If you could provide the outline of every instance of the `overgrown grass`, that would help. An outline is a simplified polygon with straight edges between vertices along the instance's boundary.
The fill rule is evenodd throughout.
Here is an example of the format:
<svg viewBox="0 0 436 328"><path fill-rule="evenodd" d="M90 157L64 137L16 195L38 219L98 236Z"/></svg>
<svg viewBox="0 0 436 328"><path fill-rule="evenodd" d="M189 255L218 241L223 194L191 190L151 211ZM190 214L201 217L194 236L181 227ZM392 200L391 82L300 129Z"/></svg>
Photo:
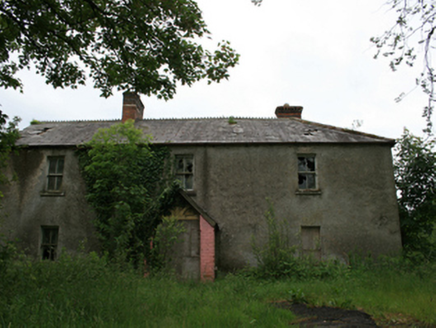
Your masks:
<svg viewBox="0 0 436 328"><path fill-rule="evenodd" d="M256 284L244 277L229 276L216 283L179 282L174 277L162 275L144 278L133 270L121 270L107 263L106 259L100 258L94 254L72 257L63 255L57 262L45 261L34 262L22 256L10 258L3 252L0 267L2 278L0 282L0 325L6 327L67 327L71 326L110 327L193 327L206 325L212 327L261 325L287 326L294 317L292 313L269 306L263 297L256 296Z"/></svg>
<svg viewBox="0 0 436 328"><path fill-rule="evenodd" d="M323 305L362 309L379 319L385 318L387 323L402 320L406 317L425 323L436 324L436 264L427 264L418 268L402 260L383 260L377 263L363 262L351 266L331 267L334 273L323 277L306 276L276 279L266 279L241 274L224 276L213 283L179 282L174 277L162 275L144 278L135 271L117 269L95 254L74 257L62 256L57 262L43 261L34 262L22 256L11 256L13 249L0 253L0 325L6 327L74 327L78 326L97 327L246 327L287 327L296 317L290 312L273 306L272 302L285 300L308 303L317 306Z"/></svg>

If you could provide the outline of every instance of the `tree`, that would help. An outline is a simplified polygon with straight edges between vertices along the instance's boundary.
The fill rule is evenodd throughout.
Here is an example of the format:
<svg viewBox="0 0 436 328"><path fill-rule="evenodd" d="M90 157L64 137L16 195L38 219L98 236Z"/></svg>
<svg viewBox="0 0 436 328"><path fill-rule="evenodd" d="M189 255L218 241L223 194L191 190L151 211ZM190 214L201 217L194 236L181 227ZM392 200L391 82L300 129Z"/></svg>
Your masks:
<svg viewBox="0 0 436 328"><path fill-rule="evenodd" d="M371 41L375 44L378 50L374 58L378 58L380 54L391 59L389 65L394 72L401 64L412 66L416 63L424 63L422 73L417 77L416 82L428 96L428 102L424 109L423 116L427 121L427 128L425 131L430 133L432 125L431 119L436 96L434 86L435 78L435 74L431 58L434 50L433 43L434 39L436 11L436 3L432 0L391 0L386 3L397 13L397 18L391 29L385 32L381 36L371 38ZM397 100L401 100L406 94L402 93Z"/></svg>
<svg viewBox="0 0 436 328"><path fill-rule="evenodd" d="M110 96L114 88L125 91L132 91L148 95L155 94L161 98L168 99L173 97L177 83L190 85L201 79L206 79L210 82L218 82L224 78L228 78L228 69L236 65L239 57L227 42L220 43L217 50L210 52L197 43L200 38L209 34L199 8L194 0L1 0L0 5L0 87L22 89L23 85L15 75L21 69L35 66L37 73L45 77L47 83L57 88L74 87L85 84L87 77L93 78L95 88L100 89L104 97Z"/></svg>
<svg viewBox="0 0 436 328"><path fill-rule="evenodd" d="M137 267L150 251L150 239L153 235L163 215L166 215L178 188L167 173L170 164L168 147L151 145L149 137L143 135L141 130L135 128L132 120L130 120L125 123L117 124L105 129L100 129L80 152L80 161L87 189L86 198L95 211L95 224L103 251L108 252L109 256L118 260L131 262Z"/></svg>
<svg viewBox="0 0 436 328"><path fill-rule="evenodd" d="M434 148L436 144L436 140L429 137L425 139L413 135L405 128L403 135L398 141L395 150L396 155L394 160L395 180L398 193L398 199L403 247L406 252L418 252L428 258L436 258L436 241L432 239L432 234L435 229L436 221L436 155Z"/></svg>
<svg viewBox="0 0 436 328"><path fill-rule="evenodd" d="M12 152L15 142L19 136L18 128L18 124L20 120L18 117L14 117L12 121L8 121L8 116L0 111L0 184L4 184L9 182L9 177L4 174L3 170L7 167L10 153ZM3 197L3 194L0 190L0 201Z"/></svg>

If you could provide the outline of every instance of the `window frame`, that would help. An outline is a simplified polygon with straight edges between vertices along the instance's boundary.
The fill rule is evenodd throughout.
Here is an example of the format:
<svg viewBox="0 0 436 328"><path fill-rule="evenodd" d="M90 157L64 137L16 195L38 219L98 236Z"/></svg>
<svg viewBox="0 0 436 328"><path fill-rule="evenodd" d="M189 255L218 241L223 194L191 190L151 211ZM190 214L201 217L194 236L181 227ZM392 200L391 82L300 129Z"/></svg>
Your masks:
<svg viewBox="0 0 436 328"><path fill-rule="evenodd" d="M195 177L195 166L194 155L192 154L176 154L174 158L174 174L177 180L179 180L181 184L182 189L188 191L192 191L194 190L195 182L194 175ZM187 166L186 160L189 160L187 159L191 160L192 167L192 171L186 170ZM178 166L178 162L181 158L183 161L183 167L182 171L179 171ZM188 188L187 183L187 177L191 177L191 184L190 188Z"/></svg>
<svg viewBox="0 0 436 328"><path fill-rule="evenodd" d="M49 260L53 261L57 259L57 252L59 237L59 226L41 226L41 237L40 244L41 260ZM46 241L48 238L48 242ZM55 236L55 238L52 237Z"/></svg>
<svg viewBox="0 0 436 328"><path fill-rule="evenodd" d="M320 194L320 191L318 181L318 163L317 156L312 153L307 154L297 154L297 189L296 194ZM300 170L300 158L313 158L313 171L308 166L306 162L305 166L306 170ZM300 187L300 176L305 176L305 188ZM314 186L310 186L308 182L309 181L308 176L313 177Z"/></svg>
<svg viewBox="0 0 436 328"><path fill-rule="evenodd" d="M47 157L48 167L47 172L46 189L44 189L48 192L57 193L61 192L64 175L65 157L66 156L49 156ZM56 161L55 165L54 172L51 172L52 165L53 161ZM62 171L61 169L59 173L59 161L62 160ZM53 178L53 188L51 188L51 182L50 182Z"/></svg>

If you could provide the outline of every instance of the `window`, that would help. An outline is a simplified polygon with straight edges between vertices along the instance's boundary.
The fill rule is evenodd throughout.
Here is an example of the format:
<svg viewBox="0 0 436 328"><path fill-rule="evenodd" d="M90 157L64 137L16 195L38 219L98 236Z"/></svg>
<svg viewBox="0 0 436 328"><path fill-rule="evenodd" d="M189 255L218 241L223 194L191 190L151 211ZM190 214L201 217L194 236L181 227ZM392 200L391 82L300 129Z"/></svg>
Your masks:
<svg viewBox="0 0 436 328"><path fill-rule="evenodd" d="M48 157L49 166L47 178L47 190L50 191L60 191L60 190L62 183L63 174L64 162L64 157Z"/></svg>
<svg viewBox="0 0 436 328"><path fill-rule="evenodd" d="M176 177L181 183L182 188L186 190L193 190L193 178L194 164L192 155L176 155L175 172Z"/></svg>
<svg viewBox="0 0 436 328"><path fill-rule="evenodd" d="M315 156L311 155L303 155L305 156L300 155L298 158L298 188L301 190L313 190L317 189L316 176L316 171Z"/></svg>
<svg viewBox="0 0 436 328"><path fill-rule="evenodd" d="M57 247L58 237L58 232L59 228L57 227L52 227L45 226L41 227L42 234L41 249L42 259L45 260L55 260L56 258Z"/></svg>

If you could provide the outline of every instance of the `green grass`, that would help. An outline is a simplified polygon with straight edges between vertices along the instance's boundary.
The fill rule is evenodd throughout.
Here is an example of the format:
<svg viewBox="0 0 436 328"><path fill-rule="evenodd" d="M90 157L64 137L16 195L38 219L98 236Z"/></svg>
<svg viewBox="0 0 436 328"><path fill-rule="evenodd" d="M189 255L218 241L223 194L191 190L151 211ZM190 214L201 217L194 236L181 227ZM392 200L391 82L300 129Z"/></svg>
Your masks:
<svg viewBox="0 0 436 328"><path fill-rule="evenodd" d="M339 270L337 274L325 279L262 279L241 275L226 275L212 283L181 282L169 276L159 276L143 278L137 273L129 270L120 271L107 264L105 260L92 254L75 258L64 256L57 262L33 262L23 257L17 259L0 258L0 326L7 327L219 327L287 327L296 318L290 311L279 309L271 304L275 301L295 299L317 306L326 305L362 309L387 323L409 318L423 323L436 324L436 284L435 265L414 268L390 261L383 266L371 265Z"/></svg>

